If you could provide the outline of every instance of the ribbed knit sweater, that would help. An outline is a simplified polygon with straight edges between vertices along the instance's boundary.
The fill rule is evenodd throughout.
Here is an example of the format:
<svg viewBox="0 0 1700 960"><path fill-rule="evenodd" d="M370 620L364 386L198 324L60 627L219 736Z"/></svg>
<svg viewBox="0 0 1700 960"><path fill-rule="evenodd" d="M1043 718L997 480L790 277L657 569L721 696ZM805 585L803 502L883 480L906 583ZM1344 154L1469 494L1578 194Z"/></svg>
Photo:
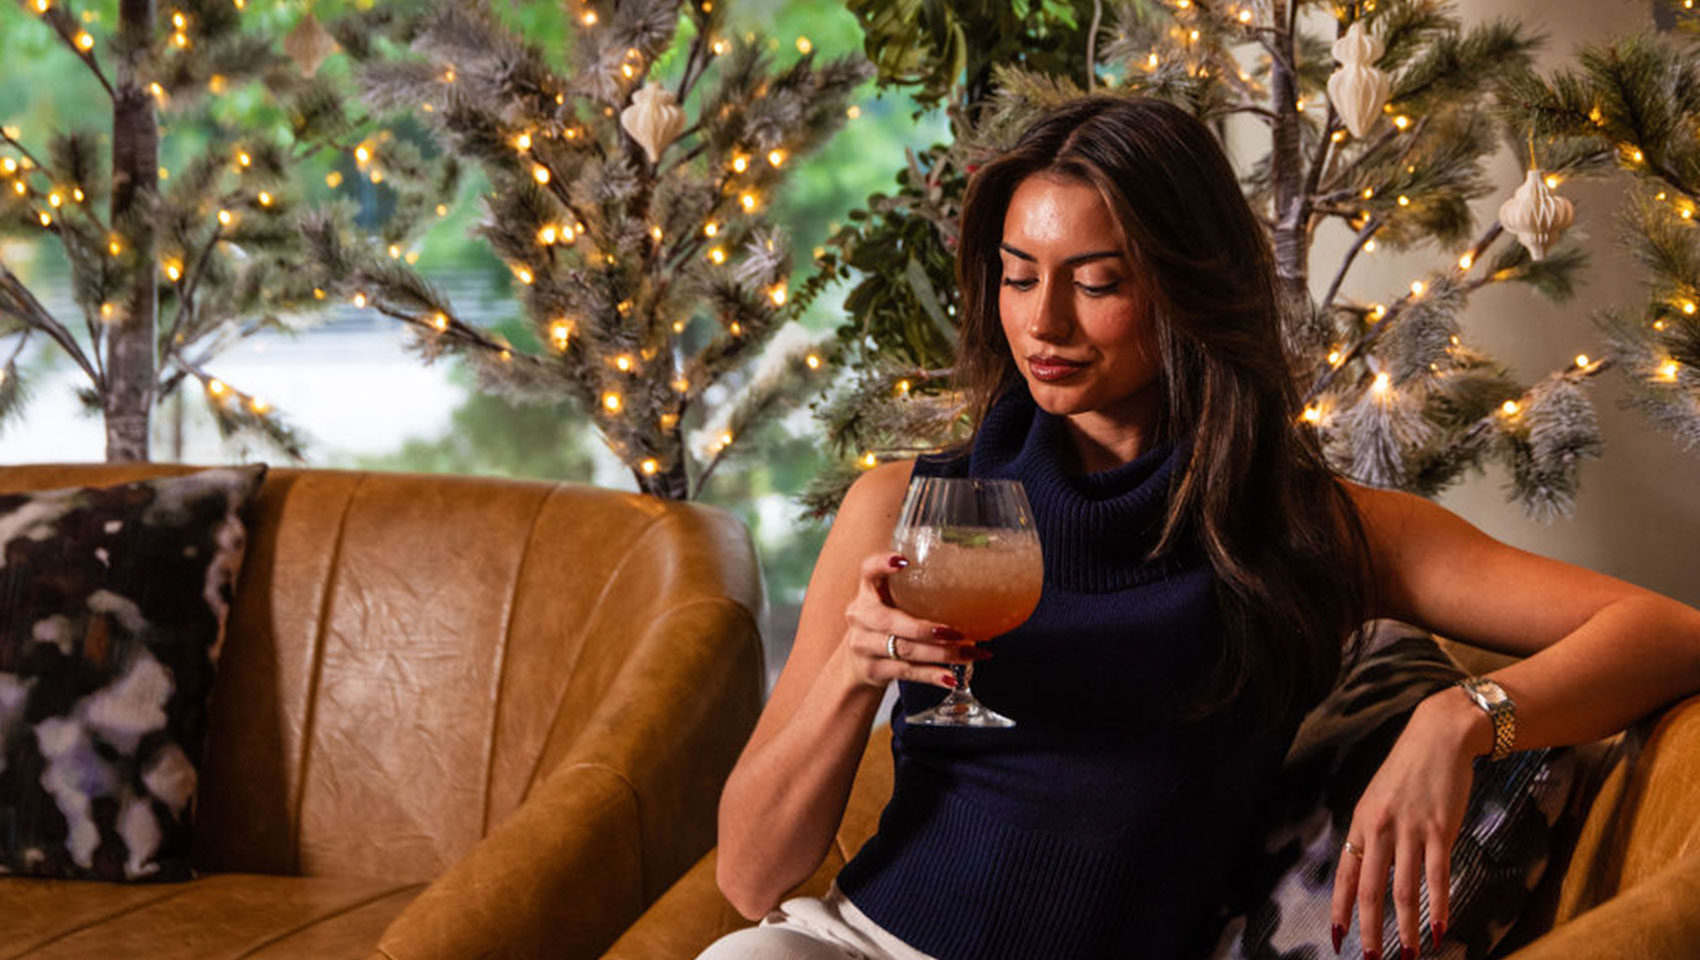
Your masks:
<svg viewBox="0 0 1700 960"><path fill-rule="evenodd" d="M1066 422L1036 407L1023 383L994 404L966 456L921 458L914 474L1021 479L1042 541L1045 575L1040 603L1024 625L982 645L996 655L975 665L971 688L981 701L1018 722L1013 730L909 726L903 716L936 703L945 692L931 685L903 683L892 716L895 787L876 834L840 873L837 884L857 907L891 933L938 960L1157 960L1200 956L1214 943L1217 905L1236 857L1245 853L1252 821L1296 729L1245 729L1214 722L1182 723L1158 707L1159 697L1197 679L1221 640L1212 568L1190 544L1160 561L1141 562L1159 535L1186 443L1155 444L1130 463L1090 475L1070 473Z"/></svg>

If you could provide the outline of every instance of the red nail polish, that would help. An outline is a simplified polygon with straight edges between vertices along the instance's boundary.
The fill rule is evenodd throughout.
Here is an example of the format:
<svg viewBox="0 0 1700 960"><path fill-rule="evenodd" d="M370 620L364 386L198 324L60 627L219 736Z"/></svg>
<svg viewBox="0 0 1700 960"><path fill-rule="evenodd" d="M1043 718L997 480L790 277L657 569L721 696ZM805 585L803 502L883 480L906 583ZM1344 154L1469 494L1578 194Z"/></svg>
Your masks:
<svg viewBox="0 0 1700 960"><path fill-rule="evenodd" d="M948 673L941 676L941 681L947 686L953 689L958 685L954 675Z"/></svg>
<svg viewBox="0 0 1700 960"><path fill-rule="evenodd" d="M1401 960L1416 960L1418 952L1417 949L1409 946L1401 946Z"/></svg>
<svg viewBox="0 0 1700 960"><path fill-rule="evenodd" d="M1438 921L1431 924L1431 930L1435 947L1437 951L1440 949L1441 940L1445 935L1447 927L1445 921Z"/></svg>
<svg viewBox="0 0 1700 960"><path fill-rule="evenodd" d="M936 639L955 641L963 639L963 634L956 630L947 626L934 626L931 631L932 636Z"/></svg>
<svg viewBox="0 0 1700 960"><path fill-rule="evenodd" d="M1344 927L1339 924L1332 924L1331 931L1333 948L1336 955L1339 955L1341 948L1345 932Z"/></svg>
<svg viewBox="0 0 1700 960"><path fill-rule="evenodd" d="M908 560L900 555L892 555L889 559L889 564L892 569L903 569L909 564Z"/></svg>
<svg viewBox="0 0 1700 960"><path fill-rule="evenodd" d="M1382 960L1380 950L1373 948L1365 948L1363 958L1363 960Z"/></svg>

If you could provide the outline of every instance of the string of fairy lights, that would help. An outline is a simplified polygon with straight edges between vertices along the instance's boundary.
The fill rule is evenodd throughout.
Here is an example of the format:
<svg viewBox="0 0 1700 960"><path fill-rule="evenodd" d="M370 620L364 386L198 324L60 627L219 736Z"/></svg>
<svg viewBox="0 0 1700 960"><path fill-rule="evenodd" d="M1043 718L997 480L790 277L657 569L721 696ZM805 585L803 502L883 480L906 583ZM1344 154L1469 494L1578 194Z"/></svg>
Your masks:
<svg viewBox="0 0 1700 960"><path fill-rule="evenodd" d="M1366 390L1390 401L1398 388L1367 351L1384 330L1418 302L1438 279L1412 279L1408 293L1393 302L1347 306L1364 327L1352 342L1335 344L1305 401L1301 421L1325 428L1332 410L1323 392L1354 359L1364 359L1373 373ZM515 152L531 161L531 177L560 201L570 217L537 228L538 261L509 264L516 281L529 287L554 263L554 252L575 249L589 232L556 170L538 147L548 139L575 140L590 133L576 122L561 129L517 129L510 137ZM1194 0L1166 0L1178 23L1168 34L1185 49L1184 69L1203 75L1214 66L1236 80L1249 99L1263 90L1237 63L1230 74L1202 46L1205 31L1256 41L1265 33L1250 6ZM40 228L53 233L64 216L98 217L86 207L87 191L78 183L35 185L46 176L42 163L23 145L21 130L0 127L0 139L13 153L0 158L0 187L29 206ZM1422 197L1404 190L1370 208L1379 194L1372 186L1356 192L1336 191L1318 194L1318 209L1347 223L1358 235L1350 254L1375 252L1375 236L1393 216L1422 202ZM511 345L442 309L421 312L394 309L360 289L350 298L356 307L375 307L429 336L448 337L512 363L517 357ZM764 191L752 181L763 167L778 172L790 158L783 146L762 153L734 152L716 182L734 212L752 215L764 209ZM733 263L736 255L722 242L730 227L717 204L694 232L669 238L660 224L650 224L651 250L674 240L676 260L700 255L717 268ZM75 16L61 0L25 0L110 91L97 57L93 12ZM1650 165L1642 145L1618 143L1617 155L1622 168L1667 182L1655 197L1679 221L1694 225L1700 192L1676 179L1666 167ZM208 247L221 241L247 212L275 210L280 199L271 189L251 188L221 199ZM1470 279L1470 273L1502 230L1497 222L1452 264L1444 281L1467 290L1514 277L1507 268ZM237 403L254 416L267 416L271 405L182 361L215 403ZM348 148L356 170L376 185L385 182L382 150L386 132ZM576 319L564 315L548 321L543 338L549 350L563 356L581 342ZM194 264L185 250L161 253L158 268L181 295L194 278ZM1404 136L1412 143L1422 131L1422 120L1389 102L1382 107L1392 128L1379 135L1382 140ZM1330 147L1348 140L1325 98L1294 101L1293 110L1325 109L1324 133ZM173 10L166 45L181 52L192 48L194 23L186 13ZM613 370L635 378L654 357L654 347L635 354L625 350L606 358ZM1684 365L1666 355L1640 375L1651 383L1683 383ZM1672 314L1693 317L1700 308L1700 290L1673 290L1664 301ZM628 406L621 390L612 386L600 394L599 412L606 417L623 417ZM1561 375L1591 378L1610 364L1579 353ZM638 50L629 48L618 72L629 81L641 80L648 68ZM669 383L683 402L701 387L685 370L676 370ZM762 291L774 310L784 307L790 294L783 279ZM723 429L709 441L710 466L737 438ZM1530 400L1527 394L1504 400L1495 413L1514 419ZM118 259L130 250L125 237L108 230L107 255ZM232 155L233 169L240 175L253 169L253 155L239 146ZM415 264L420 252L391 244L389 258ZM1167 67L1159 50L1151 49L1141 63L1148 72ZM664 466L651 455L629 465L648 475ZM444 63L437 77L444 86L458 82L457 65ZM720 36L708 41L713 56L728 54L733 41ZM1654 332L1665 333L1671 318L1656 310L1648 322ZM597 27L597 13L587 7L576 20L585 30ZM170 93L156 80L146 85L157 102L166 104ZM802 359L809 371L820 371L826 363L818 351ZM667 432L676 428L680 414L669 410L657 425ZM109 301L98 306L101 321L113 322L118 310ZM332 191L343 185L343 173L334 170L324 177ZM1596 104L1587 119L1603 128L1609 121ZM617 266L616 251L601 251L605 267ZM1544 176L1549 189L1563 182L1561 171ZM734 339L744 332L734 319L725 330ZM859 461L866 468L879 462L870 450ZM795 46L804 54L814 47L805 36ZM216 73L207 84L215 94L223 85ZM1343 21L1354 11L1336 5L1335 15ZM617 306L622 317L634 307L628 299ZM439 109L427 99L420 106L427 114ZM674 335L685 333L684 320L672 325ZM446 218L450 208L439 203L435 214ZM854 120L862 111L852 104L846 114ZM1360 9L1373 12L1375 0L1365 0ZM246 0L231 0L237 11L246 8ZM897 392L908 395L906 379ZM171 176L162 165L159 179Z"/></svg>
<svg viewBox="0 0 1700 960"><path fill-rule="evenodd" d="M1268 93L1253 76L1235 63L1230 71L1219 58L1233 59L1220 45L1203 43L1206 34L1265 44L1269 28L1257 25L1253 9L1236 3L1219 4L1203 0L1163 0L1177 22L1165 32L1181 49L1179 66L1192 76L1208 76L1213 66L1223 78L1233 77L1247 102L1241 111L1274 119L1276 112L1251 101ZM1304 399L1300 421L1319 428L1328 426L1332 404L1324 392L1352 359L1364 359L1371 375L1365 390L1378 399L1393 401L1398 388L1387 371L1380 370L1367 350L1393 321L1415 305L1440 278L1412 279L1408 294L1389 304L1374 303L1345 306L1346 311L1359 317L1364 328L1352 341L1331 345L1323 369ZM1358 232L1341 272L1359 252L1375 252L1375 234L1388 224L1387 215L1361 207L1344 207L1342 200L1372 201L1378 194L1373 186L1356 191L1319 192L1314 209L1341 219ZM1681 221L1694 224L1700 193L1677 180L1667 167L1649 167L1644 148L1628 142L1617 144L1621 167L1665 180L1670 188L1655 195ZM1503 229L1496 222L1457 259L1444 280L1467 292L1487 284L1512 279L1517 271L1505 268L1474 279L1465 279ZM1390 124L1365 151L1366 157L1397 137L1405 136L1407 152L1423 130L1423 119L1389 101L1381 107ZM1297 115L1316 107L1327 112L1322 131L1328 145L1316 161L1319 167L1331 158L1328 149L1346 142L1352 133L1339 127L1333 106L1326 98L1307 99L1301 95L1291 105ZM1667 354L1639 374L1650 383L1681 383L1683 364ZM1591 377L1610 367L1612 362L1580 353L1557 376L1573 379ZM1529 404L1532 390L1503 401L1492 414L1508 426ZM1696 314L1700 290L1671 292L1666 305L1688 317ZM1136 64L1150 74L1172 66L1158 49L1150 49ZM1420 203L1422 198L1407 191L1394 193L1389 216ZM1670 321L1656 309L1648 322L1653 332L1664 333ZM1343 26L1355 18L1353 8L1336 4L1334 14ZM1607 126L1608 120L1596 104L1587 116L1595 126ZM1553 171L1542 178L1549 189L1562 183L1562 172ZM1374 12L1375 0L1357 5L1362 12ZM1441 376L1448 372L1431 363L1431 374ZM1683 8L1693 10L1694 0L1685 0ZM1461 346L1457 336L1451 337L1453 347Z"/></svg>
<svg viewBox="0 0 1700 960"><path fill-rule="evenodd" d="M0 157L0 179L9 180L12 194L33 206L38 201L45 205L34 212L35 220L45 231L60 232L60 219L78 214L106 232L106 255L115 260L128 254L131 245L118 231L107 228L86 204L87 194L82 183L54 184L38 189L30 183L32 177L45 175L46 168L21 142L22 133L17 127L0 127L0 140L18 155ZM27 0L26 7L34 11L91 71L111 96L115 93L97 58L95 37L85 26L99 22L99 14L89 9L74 17L67 5L51 0ZM237 389L202 369L198 363L172 350L166 359L200 383L208 399L220 408L264 420L273 407L263 398ZM197 261L202 266L214 245L226 239L241 216L240 206L250 205L264 210L275 206L278 197L269 189L257 189L250 195L239 194L220 197L212 217L217 225ZM175 286L182 304L192 292L196 277L186 252L174 251L161 255L158 266L165 279ZM181 10L169 14L172 31L165 42L171 50L186 51L192 47L190 16ZM109 300L98 304L98 318L104 325L120 321L117 306ZM232 168L242 173L253 167L254 157L240 148L232 155ZM168 95L161 83L151 80L145 88L157 102L164 103ZM208 85L213 93L222 92L223 78L215 73ZM161 182L170 178L169 170L162 165L157 172ZM232 0L237 11L245 8L247 0ZM170 333L174 334L182 317L180 313Z"/></svg>
<svg viewBox="0 0 1700 960"><path fill-rule="evenodd" d="M612 450L633 470L649 477L670 466L660 458L680 451L664 440L678 428L685 409L705 389L706 371L699 359L679 356L674 341L608 351L607 356L579 355L581 349L601 350L582 334L586 318L545 312L534 318L547 354L538 358L518 357L510 345L463 322L446 304L434 304L428 313L379 302L383 292L359 288L352 295L357 306L376 306L432 336L452 337L471 348L498 355L503 363L573 356L583 365L605 364L616 376L596 393L593 410L608 426L602 431ZM503 134L534 182L558 202L562 215L534 226L534 254L509 259L508 268L520 288L537 286L549 275L573 265L556 257L571 251L581 264L603 267L612 276L631 253L595 235L594 221L579 209L556 162L557 147L587 143L596 135L575 118L568 122L529 122ZM648 242L639 253L647 267L658 263L673 268L698 256L714 267L735 267L740 257L728 241L738 230L728 217L759 215L767 204L762 172L782 170L791 158L789 149L780 144L761 151L733 150L713 179L716 195L722 197L692 230L647 223ZM627 399L663 348L671 358L672 370L663 379L676 396L672 404L664 404L654 424L664 439L629 444L613 435L653 436L648 425L630 420L640 410ZM705 479L739 435L731 426L708 428L708 443L697 453L707 462L698 476ZM445 89L464 80L462 65L442 61L432 69L441 93L421 99L417 107L426 114L441 112ZM617 69L625 81L642 81L648 69L641 51L627 47ZM766 309L777 312L792 300L783 277L757 291ZM736 342L751 332L737 314L722 310L723 336ZM378 167L378 148L369 142L355 149L358 168ZM798 359L803 370L821 372L828 363L820 350L810 350ZM723 36L705 39L708 57L723 56L733 50L733 41ZM641 308L628 297L614 306L622 320ZM578 19L584 29L598 26L596 11L586 8ZM674 338L687 332L688 318L670 323ZM814 44L806 37L795 39L799 53L810 54ZM860 106L848 105L845 116L852 121L861 115ZM701 153L700 145L673 163L683 164ZM602 105L602 116L613 117L614 106ZM767 93L765 81L752 92L759 97ZM566 94L555 92L556 105L564 104ZM774 245L771 237L764 242L771 253ZM687 58L687 74L695 65Z"/></svg>

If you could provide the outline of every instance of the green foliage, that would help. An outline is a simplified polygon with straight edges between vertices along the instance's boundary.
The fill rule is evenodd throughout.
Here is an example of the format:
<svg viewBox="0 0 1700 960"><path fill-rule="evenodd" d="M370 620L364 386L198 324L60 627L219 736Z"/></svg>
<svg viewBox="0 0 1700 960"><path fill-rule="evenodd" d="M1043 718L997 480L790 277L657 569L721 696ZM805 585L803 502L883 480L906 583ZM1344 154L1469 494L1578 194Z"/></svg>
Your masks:
<svg viewBox="0 0 1700 960"><path fill-rule="evenodd" d="M1093 4L1085 0L848 0L847 6L858 18L864 31L866 52L877 68L881 86L913 89L909 93L921 112L938 106L960 84L969 103L980 101L993 85L992 69L999 63L1023 62L1030 70L1049 74L1078 73L1083 79L1089 67L1087 52L1088 25L1092 22Z"/></svg>
<svg viewBox="0 0 1700 960"><path fill-rule="evenodd" d="M69 109L78 115L58 131L8 126L0 135L5 190L0 188L0 231L22 236L27 257L45 247L66 267L80 324L52 315L9 266L0 265L0 336L36 330L66 353L87 377L84 401L111 417L148 416L147 404L169 398L187 380L204 385L215 422L228 437L247 433L298 459L302 441L267 403L217 378L206 366L234 343L263 329L305 325L329 303L304 269L308 257L295 217L334 189L317 186L346 137L393 138L372 117L351 115L340 105L332 67L311 79L281 49L282 24L300 21L300 12L271 8L248 15L226 0L186 0L156 11L153 23L117 34L113 5L95 3L78 12L57 1L15 30L47 38L62 49L43 58L46 73L67 62L90 82L75 85L80 107L46 92L47 114ZM401 141L389 148L384 188L369 194L385 208L362 222L401 252L457 184L458 170ZM141 156L148 181L127 191L107 154ZM133 133L155 117L160 138L158 180L148 137ZM124 55L134 60L134 85L112 70ZM111 456L145 456L145 447L112 451ZM153 355L144 368L118 358ZM99 127L85 119L93 102ZM18 41L8 25L7 45Z"/></svg>

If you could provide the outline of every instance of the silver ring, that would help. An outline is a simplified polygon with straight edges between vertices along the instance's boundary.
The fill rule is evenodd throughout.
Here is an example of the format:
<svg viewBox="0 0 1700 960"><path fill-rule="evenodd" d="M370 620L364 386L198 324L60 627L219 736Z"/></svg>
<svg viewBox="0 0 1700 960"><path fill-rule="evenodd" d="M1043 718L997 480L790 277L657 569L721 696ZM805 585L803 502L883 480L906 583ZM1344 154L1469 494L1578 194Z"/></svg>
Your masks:
<svg viewBox="0 0 1700 960"><path fill-rule="evenodd" d="M886 649L888 658L896 660L900 658L896 650L897 639L895 635L888 635L888 639Z"/></svg>
<svg viewBox="0 0 1700 960"><path fill-rule="evenodd" d="M1361 860L1364 858L1364 853L1348 839L1344 843L1344 851L1357 857Z"/></svg>

